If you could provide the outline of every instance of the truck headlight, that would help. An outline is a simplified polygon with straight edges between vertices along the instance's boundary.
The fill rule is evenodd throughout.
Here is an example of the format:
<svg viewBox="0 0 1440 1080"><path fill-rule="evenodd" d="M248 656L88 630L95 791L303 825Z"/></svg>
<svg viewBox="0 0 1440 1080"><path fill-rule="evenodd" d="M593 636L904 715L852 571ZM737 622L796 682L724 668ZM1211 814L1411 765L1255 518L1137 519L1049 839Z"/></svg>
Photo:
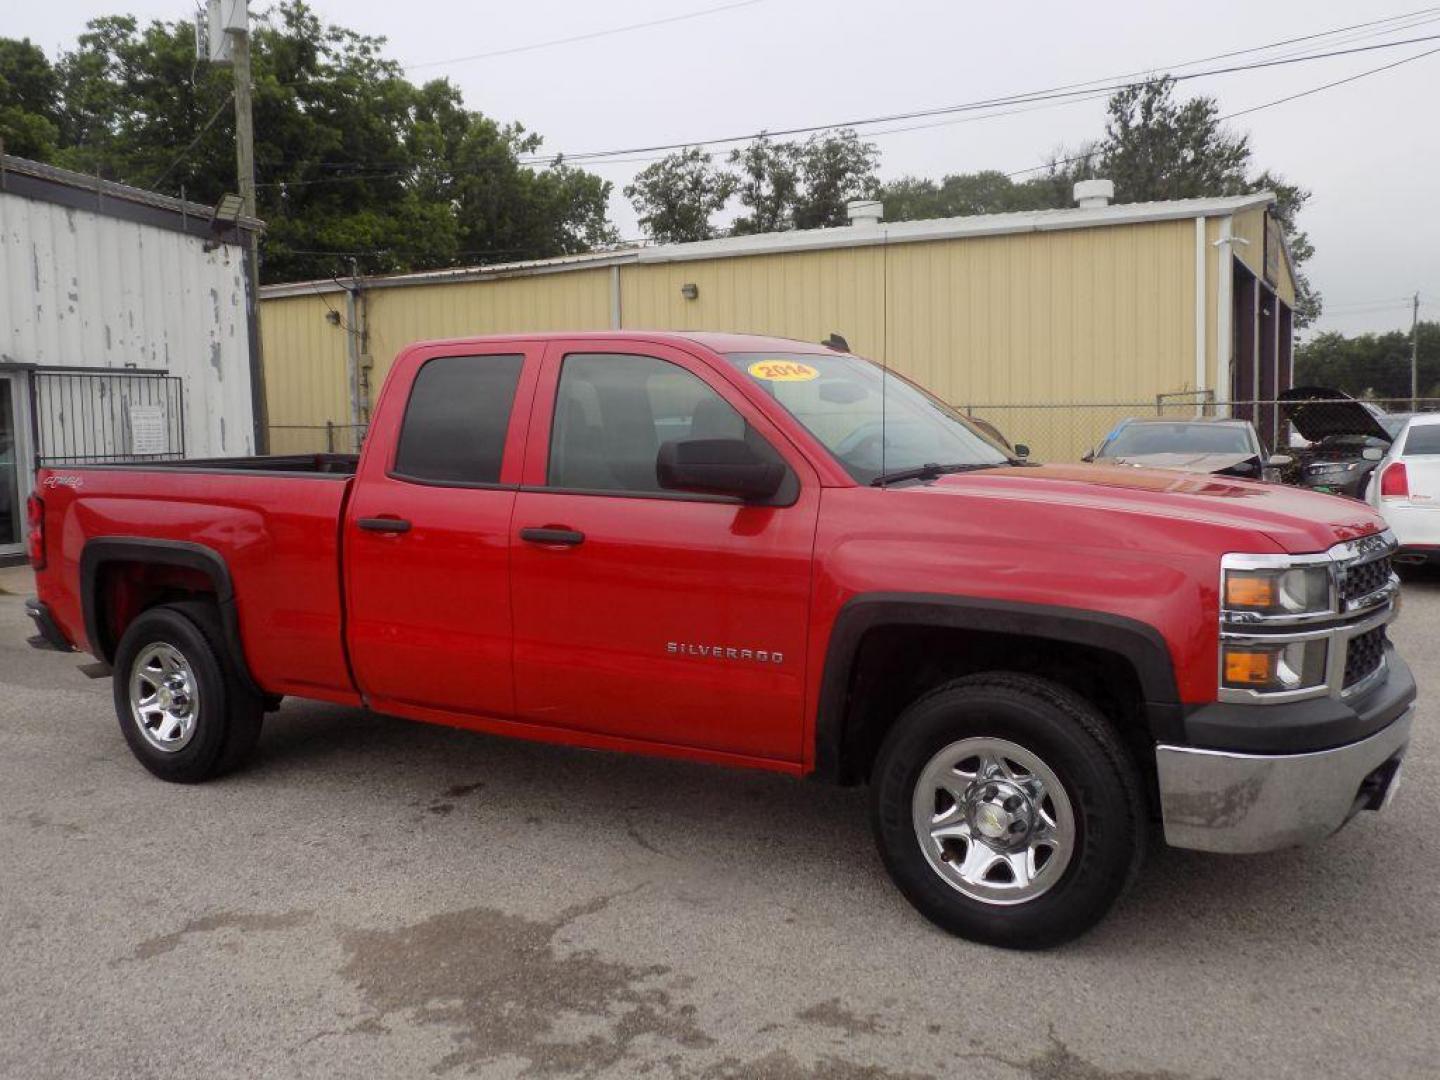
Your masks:
<svg viewBox="0 0 1440 1080"><path fill-rule="evenodd" d="M1222 649L1222 685L1227 688L1265 692L1279 692L1308 689L1323 685L1326 680L1328 641L1323 638L1275 644L1225 644Z"/></svg>
<svg viewBox="0 0 1440 1080"><path fill-rule="evenodd" d="M1323 614L1331 611L1331 575L1327 565L1254 569L1225 569L1223 585L1223 607L1228 610L1278 616Z"/></svg>

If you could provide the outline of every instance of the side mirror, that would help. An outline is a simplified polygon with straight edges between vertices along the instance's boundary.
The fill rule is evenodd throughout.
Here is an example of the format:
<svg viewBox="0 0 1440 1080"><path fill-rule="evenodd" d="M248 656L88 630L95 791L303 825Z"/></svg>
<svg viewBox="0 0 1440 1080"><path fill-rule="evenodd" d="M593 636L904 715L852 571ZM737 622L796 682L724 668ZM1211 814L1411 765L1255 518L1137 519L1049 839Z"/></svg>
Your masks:
<svg viewBox="0 0 1440 1080"><path fill-rule="evenodd" d="M1362 450L1362 459L1369 461L1379 461L1383 459L1385 455L1385 451L1379 447L1367 447Z"/></svg>
<svg viewBox="0 0 1440 1080"><path fill-rule="evenodd" d="M1021 459L1027 459L1030 455L1031 451L1029 445L1018 443L1014 445L1014 452L1015 456Z"/></svg>
<svg viewBox="0 0 1440 1080"><path fill-rule="evenodd" d="M659 486L665 490L734 497L749 502L759 502L774 497L786 477L784 464L763 460L744 439L688 439L663 443L657 455L656 473Z"/></svg>
<svg viewBox="0 0 1440 1080"><path fill-rule="evenodd" d="M1293 464L1294 460L1292 456L1284 454L1272 454L1267 461L1267 466L1275 468L1284 468Z"/></svg>

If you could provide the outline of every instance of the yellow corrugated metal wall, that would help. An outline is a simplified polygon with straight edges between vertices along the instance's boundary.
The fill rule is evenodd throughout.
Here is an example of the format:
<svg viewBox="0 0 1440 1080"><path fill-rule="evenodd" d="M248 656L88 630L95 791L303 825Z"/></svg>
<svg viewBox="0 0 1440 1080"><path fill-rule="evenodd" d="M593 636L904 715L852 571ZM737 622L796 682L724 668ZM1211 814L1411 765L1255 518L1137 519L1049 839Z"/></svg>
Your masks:
<svg viewBox="0 0 1440 1080"><path fill-rule="evenodd" d="M626 329L707 330L769 334L817 342L835 331L845 336L852 349L869 356L880 356L885 322L884 285L884 252L875 246L778 255L764 255L654 264L629 264L621 267L621 322ZM698 297L687 301L680 292L684 284L697 285Z"/></svg>
<svg viewBox="0 0 1440 1080"><path fill-rule="evenodd" d="M260 321L272 453L312 452L326 449L324 426L327 421L339 424L350 423L346 337L346 330L325 318L333 310L344 316L345 304L343 294L275 298L262 301Z"/></svg>
<svg viewBox="0 0 1440 1080"><path fill-rule="evenodd" d="M1257 277L1263 279L1263 274L1266 212L1262 207L1234 215L1233 234L1247 242L1235 245L1235 254ZM1280 260L1279 279L1275 290L1283 302L1293 307L1294 301L1294 285L1287 262L1282 256Z"/></svg>
<svg viewBox="0 0 1440 1080"><path fill-rule="evenodd" d="M374 357L372 398L376 398L396 354L407 345L417 340L533 331L606 329L610 324L610 272L608 268L441 284L367 290L369 353Z"/></svg>
<svg viewBox="0 0 1440 1080"><path fill-rule="evenodd" d="M701 329L772 334L816 342L838 331L857 352L881 359L958 405L1027 405L1037 402L1147 402L1157 394L1195 388L1195 228L1193 219L1108 227L665 263L627 263L619 266L622 325L628 329ZM487 333L607 328L611 319L611 267L482 280L369 289L367 295L372 394L377 394L396 352L413 340ZM322 297L266 300L262 311L273 423L349 421L344 331L326 322ZM1072 422L1052 412L1016 427L1005 420L1022 414L992 409L991 419L1050 458L1076 457L1092 442L1096 424ZM698 287L698 298L687 301L680 290L688 283ZM325 297L343 313L344 297Z"/></svg>
<svg viewBox="0 0 1440 1080"><path fill-rule="evenodd" d="M1189 220L1152 224L686 262L621 267L623 325L629 329L703 329L774 334L814 341L838 331L857 352L885 361L953 402L998 402L1136 400L1190 385L1194 368L1194 225ZM685 283L698 286L698 298L686 301L680 292Z"/></svg>

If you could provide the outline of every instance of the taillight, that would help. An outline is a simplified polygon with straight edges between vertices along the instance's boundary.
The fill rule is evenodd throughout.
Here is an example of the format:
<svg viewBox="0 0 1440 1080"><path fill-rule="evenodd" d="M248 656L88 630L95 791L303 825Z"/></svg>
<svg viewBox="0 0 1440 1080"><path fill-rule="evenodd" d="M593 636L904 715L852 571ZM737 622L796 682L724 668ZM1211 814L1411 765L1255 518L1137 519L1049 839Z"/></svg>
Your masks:
<svg viewBox="0 0 1440 1080"><path fill-rule="evenodd" d="M30 565L35 570L43 570L45 566L44 503L37 495L32 494L27 501L28 553Z"/></svg>
<svg viewBox="0 0 1440 1080"><path fill-rule="evenodd" d="M1382 499L1409 498L1408 479L1406 465L1402 462L1395 462L1388 467L1382 475L1380 492Z"/></svg>

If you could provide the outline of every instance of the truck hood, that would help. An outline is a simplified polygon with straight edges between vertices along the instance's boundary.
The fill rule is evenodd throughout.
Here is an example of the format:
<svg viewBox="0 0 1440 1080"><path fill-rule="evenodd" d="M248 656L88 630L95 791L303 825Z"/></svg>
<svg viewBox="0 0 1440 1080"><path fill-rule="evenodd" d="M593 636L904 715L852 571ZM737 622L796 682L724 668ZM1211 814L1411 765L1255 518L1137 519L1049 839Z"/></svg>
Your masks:
<svg viewBox="0 0 1440 1080"><path fill-rule="evenodd" d="M1295 426L1300 435L1309 442L1315 443L1331 436L1371 436L1391 443L1392 437L1364 405L1352 397L1334 389L1306 386L1284 391L1279 396L1284 419Z"/></svg>
<svg viewBox="0 0 1440 1080"><path fill-rule="evenodd" d="M1029 501L1156 518L1184 519L1228 529L1264 533L1283 551L1298 553L1322 551L1342 541L1382 530L1385 522L1364 503L1280 485L1163 469L1093 465L1045 465L1001 468L943 476L908 489L926 491L938 495L965 495Z"/></svg>

